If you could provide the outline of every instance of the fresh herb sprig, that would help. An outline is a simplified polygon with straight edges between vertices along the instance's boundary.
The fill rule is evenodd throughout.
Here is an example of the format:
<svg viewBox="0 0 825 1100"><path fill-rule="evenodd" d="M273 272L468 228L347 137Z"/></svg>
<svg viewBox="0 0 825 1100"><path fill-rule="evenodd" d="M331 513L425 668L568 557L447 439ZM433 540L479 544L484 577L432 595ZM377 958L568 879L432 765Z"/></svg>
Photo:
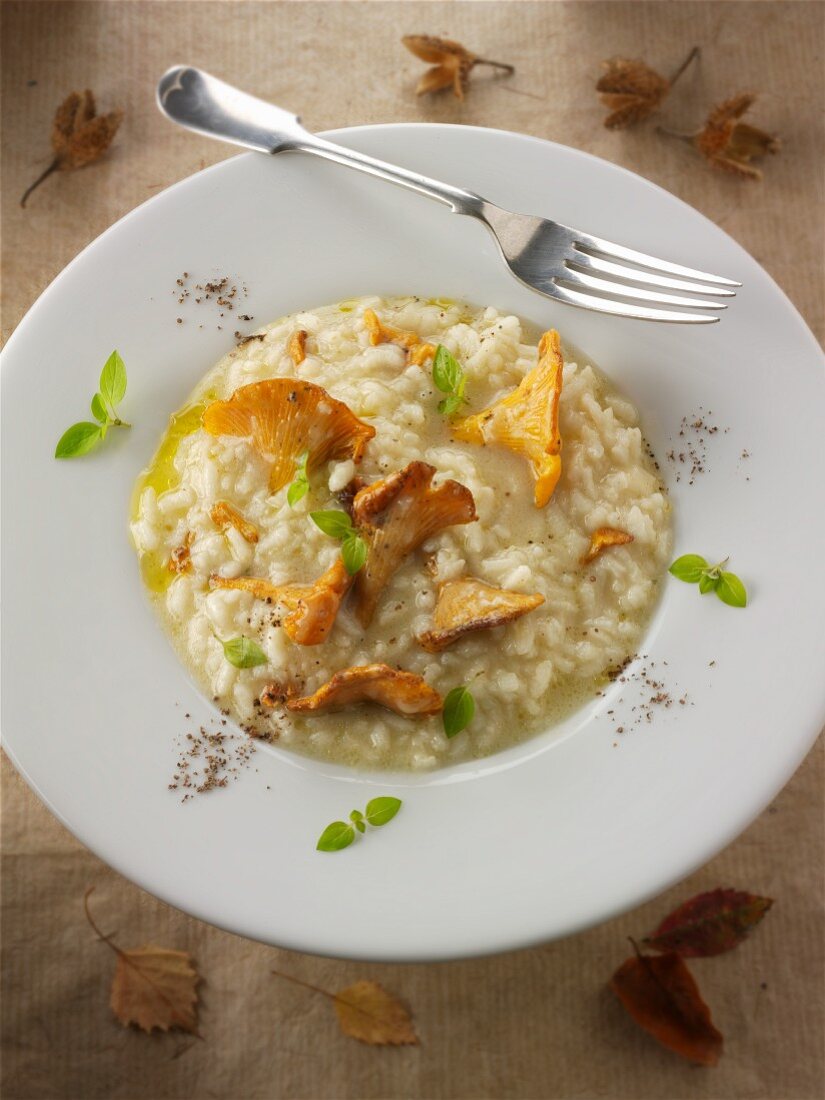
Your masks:
<svg viewBox="0 0 825 1100"><path fill-rule="evenodd" d="M352 810L349 816L349 822L339 821L333 822L325 828L316 845L317 851L339 851L351 845L356 836L356 831L362 834L366 832L366 826L381 827L394 818L402 805L402 800L389 796L373 798L368 802L364 814L357 810Z"/></svg>
<svg viewBox="0 0 825 1100"><path fill-rule="evenodd" d="M445 346L439 344L436 349L433 361L432 375L434 383L438 389L448 395L439 402L438 411L444 415L451 416L455 414L466 400L464 393L466 385L466 376L463 368Z"/></svg>
<svg viewBox="0 0 825 1100"><path fill-rule="evenodd" d="M697 583L702 594L714 591L722 602L733 607L744 608L747 604L747 592L744 584L736 574L725 570L729 557L711 566L701 555L687 554L676 559L669 568L669 572L675 577L687 583Z"/></svg>
<svg viewBox="0 0 825 1100"><path fill-rule="evenodd" d="M448 738L452 738L465 729L473 719L475 711L475 703L472 695L468 688L462 685L458 685L449 691L444 700L442 715L443 726L445 734Z"/></svg>
<svg viewBox="0 0 825 1100"><path fill-rule="evenodd" d="M287 500L290 507L294 508L297 503L306 495L310 487L308 478L307 465L309 455L307 451L300 455L296 461L295 475L287 491Z"/></svg>
<svg viewBox="0 0 825 1100"><path fill-rule="evenodd" d="M87 453L103 441L109 428L115 426L127 428L131 426L119 417L116 407L124 398L127 385L127 377L124 362L115 349L105 363L100 376L99 391L94 394L90 406L95 422L78 422L67 429L58 441L54 457L60 459L80 456Z"/></svg>
<svg viewBox="0 0 825 1100"><path fill-rule="evenodd" d="M259 645L246 637L241 636L225 641L220 639L226 660L235 667L240 669L251 668L268 662L268 658Z"/></svg>
<svg viewBox="0 0 825 1100"><path fill-rule="evenodd" d="M357 532L349 515L341 509L310 512L310 518L323 533L341 542L342 561L349 575L355 575L366 563L368 550L366 542Z"/></svg>

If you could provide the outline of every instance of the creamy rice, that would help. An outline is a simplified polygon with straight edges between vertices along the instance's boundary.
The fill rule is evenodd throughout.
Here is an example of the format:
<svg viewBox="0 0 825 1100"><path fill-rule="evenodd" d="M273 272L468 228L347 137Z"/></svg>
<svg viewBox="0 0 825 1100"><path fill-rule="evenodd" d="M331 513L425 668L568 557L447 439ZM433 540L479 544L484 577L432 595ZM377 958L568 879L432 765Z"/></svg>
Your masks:
<svg viewBox="0 0 825 1100"><path fill-rule="evenodd" d="M430 368L408 365L405 350L393 344L370 346L362 312L371 306L383 321L449 348L466 371L470 414L514 388L537 361L537 341L517 317L440 300L364 298L293 315L260 330L264 335L233 350L203 379L138 484L132 529L144 577L177 651L208 694L244 725L298 752L363 768L389 767L424 769L490 754L552 725L591 696L608 672L634 653L653 607L670 550L670 507L637 423L636 411L593 367L566 361L561 401L562 477L547 507L538 510L533 504L533 479L526 461L503 449L452 442ZM286 487L270 496L267 465L245 439L209 436L199 423L204 405L252 382L288 375L320 385L375 429L357 473L372 482L419 458L437 468L436 482L451 477L472 490L479 522L446 529L407 558L382 596L372 624L364 631L345 602L326 643L309 647L292 644L267 604L244 591L209 588L209 574L264 577L275 583L310 583L335 561L340 548L308 519L311 510L340 507L336 497L357 471L352 461L331 461L313 474L311 491L294 509L287 506ZM439 716L410 720L370 705L311 718L260 708L257 698L268 681L289 679L308 695L340 669L381 661L419 674L444 695L456 684L468 684L476 702L476 716L467 730L448 741ZM545 604L509 625L472 634L437 655L425 652L414 638L430 628L439 583L465 574L513 591L543 594ZM270 664L239 671L226 660L220 640L243 635L259 642ZM209 517L217 500L227 500L259 529L258 544L249 544L231 527L222 534ZM605 552L589 565L580 564L594 528L615 527L632 534L634 542ZM191 531L191 572L173 575L165 563ZM285 347L298 328L307 330L307 358L296 368Z"/></svg>

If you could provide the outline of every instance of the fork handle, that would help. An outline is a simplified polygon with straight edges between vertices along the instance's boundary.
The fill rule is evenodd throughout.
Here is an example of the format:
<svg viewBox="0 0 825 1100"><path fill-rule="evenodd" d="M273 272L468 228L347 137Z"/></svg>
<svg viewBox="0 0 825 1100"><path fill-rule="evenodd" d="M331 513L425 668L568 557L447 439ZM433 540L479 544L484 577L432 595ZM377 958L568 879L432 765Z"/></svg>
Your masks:
<svg viewBox="0 0 825 1100"><path fill-rule="evenodd" d="M293 150L308 152L386 180L442 202L454 212L484 219L485 201L476 194L335 144L312 134L301 125L298 116L241 91L197 68L177 66L167 71L160 80L157 91L158 107L170 120L190 130L261 152L270 154Z"/></svg>

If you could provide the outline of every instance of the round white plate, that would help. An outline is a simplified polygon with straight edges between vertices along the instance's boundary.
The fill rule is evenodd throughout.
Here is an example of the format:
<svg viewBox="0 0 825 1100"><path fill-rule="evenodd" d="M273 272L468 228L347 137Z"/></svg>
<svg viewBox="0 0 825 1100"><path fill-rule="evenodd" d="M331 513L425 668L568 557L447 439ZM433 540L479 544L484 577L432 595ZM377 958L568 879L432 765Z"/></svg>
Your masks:
<svg viewBox="0 0 825 1100"><path fill-rule="evenodd" d="M86 249L46 291L14 334L3 355L3 727L6 750L43 801L91 849L130 879L179 908L240 934L303 951L375 959L443 959L511 948L562 936L640 902L690 872L735 837L785 784L825 723L825 524L824 371L816 342L782 292L741 248L701 215L640 177L575 150L504 132L445 126L399 125L349 129L333 136L353 147L477 191L507 208L551 217L632 247L743 281L743 288L720 324L693 328L621 321L554 304L528 291L508 276L484 227L416 196L305 155L239 156L200 173L144 204ZM167 787L182 734L216 716L179 665L148 606L127 532L130 491L168 421L198 378L234 343L232 334L301 308L368 293L455 297L514 311L586 351L635 402L673 492L677 552L725 557L748 584L751 605L738 611L671 578L644 645L675 696L688 695L688 704L658 709L654 722L633 727L634 688L620 682L557 730L487 760L422 776L359 774L262 747L236 783L183 804ZM130 383L122 411L133 424L89 457L60 463L52 458L56 439L72 421L85 418L100 368L113 347L124 355ZM404 798L394 822L335 855L314 850L321 828L381 793ZM708 440L707 470L690 485L664 457L678 441L679 421L703 408L721 430ZM185 270L193 282L227 274L249 288L239 310L220 320L211 304L177 303L175 280Z"/></svg>

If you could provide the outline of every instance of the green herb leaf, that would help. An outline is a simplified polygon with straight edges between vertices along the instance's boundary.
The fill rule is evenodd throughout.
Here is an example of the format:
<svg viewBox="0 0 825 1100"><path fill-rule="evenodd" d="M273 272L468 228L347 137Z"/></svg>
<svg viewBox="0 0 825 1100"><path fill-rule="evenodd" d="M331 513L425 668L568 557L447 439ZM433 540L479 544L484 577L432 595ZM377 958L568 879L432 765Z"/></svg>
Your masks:
<svg viewBox="0 0 825 1100"><path fill-rule="evenodd" d="M333 538L342 540L354 536L354 529L349 515L342 510L311 511L310 518L322 532Z"/></svg>
<svg viewBox="0 0 825 1100"><path fill-rule="evenodd" d="M109 417L103 399L100 393L96 393L93 397L91 403L91 411L96 420L103 424L107 424Z"/></svg>
<svg viewBox="0 0 825 1100"><path fill-rule="evenodd" d="M726 604L733 607L745 607L747 603L747 592L745 586L739 577L732 573L723 571L718 579L715 590L719 599Z"/></svg>
<svg viewBox="0 0 825 1100"><path fill-rule="evenodd" d="M364 823L364 816L359 810L353 810L350 814L350 819L358 830L362 834L366 831L366 827Z"/></svg>
<svg viewBox="0 0 825 1100"><path fill-rule="evenodd" d="M460 408L463 402L463 398L456 393L439 401L438 406L438 410L442 415L451 416L455 414Z"/></svg>
<svg viewBox="0 0 825 1100"><path fill-rule="evenodd" d="M316 850L333 852L346 848L353 842L355 835L353 827L342 821L336 821L327 826L321 835L316 846Z"/></svg>
<svg viewBox="0 0 825 1100"><path fill-rule="evenodd" d="M675 577L688 583L699 583L704 571L709 567L707 561L699 555L687 554L676 559L669 568L669 572Z"/></svg>
<svg viewBox="0 0 825 1100"><path fill-rule="evenodd" d="M434 382L438 389L449 394L457 393L464 377L463 368L445 346L439 344L434 355L432 373Z"/></svg>
<svg viewBox="0 0 825 1100"><path fill-rule="evenodd" d="M717 588L720 579L710 573L703 573L699 580L699 590L701 594L705 594Z"/></svg>
<svg viewBox="0 0 825 1100"><path fill-rule="evenodd" d="M444 731L448 738L452 738L466 728L474 717L475 707L473 696L465 686L461 685L452 689L447 695L444 701L442 716Z"/></svg>
<svg viewBox="0 0 825 1100"><path fill-rule="evenodd" d="M64 432L57 444L54 457L59 459L79 456L87 453L91 450L102 440L104 432L101 425L88 422L80 422L73 425Z"/></svg>
<svg viewBox="0 0 825 1100"><path fill-rule="evenodd" d="M290 507L294 507L307 493L309 489L309 483L307 471L308 452L304 452L296 461L296 471L295 476L287 491L287 500Z"/></svg>
<svg viewBox="0 0 825 1100"><path fill-rule="evenodd" d="M375 827L383 826L395 817L403 802L395 797L386 796L372 799L368 803L366 809L366 819L369 824Z"/></svg>
<svg viewBox="0 0 825 1100"><path fill-rule="evenodd" d="M231 664L238 669L250 668L267 663L268 659L262 649L254 641L242 636L226 641L222 641L225 658Z"/></svg>
<svg viewBox="0 0 825 1100"><path fill-rule="evenodd" d="M100 378L100 391L104 400L113 408L122 400L125 395L127 386L127 378L125 365L119 353L115 350L111 354L104 365Z"/></svg>
<svg viewBox="0 0 825 1100"><path fill-rule="evenodd" d="M367 559L368 548L366 542L361 536L351 533L344 538L341 550L344 566L350 576L356 574L364 565Z"/></svg>

